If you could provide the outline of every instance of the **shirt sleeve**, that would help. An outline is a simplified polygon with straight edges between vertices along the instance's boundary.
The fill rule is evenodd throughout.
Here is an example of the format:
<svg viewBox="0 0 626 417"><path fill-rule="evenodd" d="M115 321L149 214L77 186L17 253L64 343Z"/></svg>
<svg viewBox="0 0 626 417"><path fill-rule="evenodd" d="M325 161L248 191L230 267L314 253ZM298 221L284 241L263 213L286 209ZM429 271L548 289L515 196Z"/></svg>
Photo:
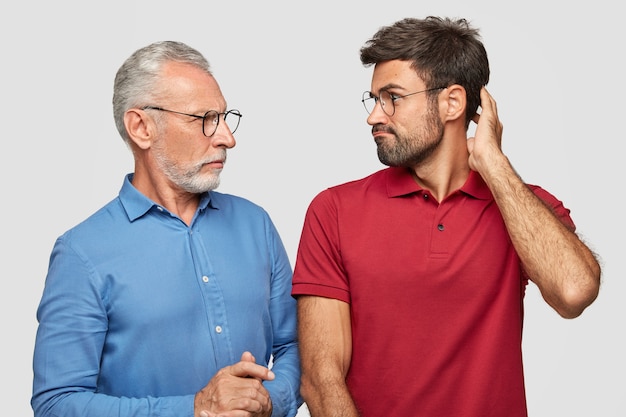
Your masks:
<svg viewBox="0 0 626 417"><path fill-rule="evenodd" d="M52 252L44 291L37 315L39 322L36 339L33 364L34 370L32 405L35 417L84 417L89 416L110 417L147 417L151 416L170 417L193 417L194 395L137 398L117 397L97 393L97 382L104 341L108 326L107 317L103 304L103 293L99 280L89 262L72 249L62 237L56 242Z"/></svg>
<svg viewBox="0 0 626 417"><path fill-rule="evenodd" d="M272 370L276 376L274 380L265 382L266 388L270 394L273 406L272 417L288 417L295 416L303 402L299 392L300 382L300 367L297 338L296 311L296 301L291 297L292 275L292 269L286 251L275 227L270 220L268 236L273 259L270 310L274 338L272 346Z"/></svg>
<svg viewBox="0 0 626 417"><path fill-rule="evenodd" d="M331 189L327 189L318 194L312 201L307 211L298 249L294 273L292 294L295 296L300 295L312 295L336 299L349 303L350 299L349 284L345 270L340 246L341 242L339 227L341 220L339 215L338 204Z"/></svg>
<svg viewBox="0 0 626 417"><path fill-rule="evenodd" d="M544 189L538 186L534 185L529 185L534 194L544 202L552 211L561 222L570 230L575 231L576 229L575 225L570 215L570 210L564 206L564 204L553 195Z"/></svg>

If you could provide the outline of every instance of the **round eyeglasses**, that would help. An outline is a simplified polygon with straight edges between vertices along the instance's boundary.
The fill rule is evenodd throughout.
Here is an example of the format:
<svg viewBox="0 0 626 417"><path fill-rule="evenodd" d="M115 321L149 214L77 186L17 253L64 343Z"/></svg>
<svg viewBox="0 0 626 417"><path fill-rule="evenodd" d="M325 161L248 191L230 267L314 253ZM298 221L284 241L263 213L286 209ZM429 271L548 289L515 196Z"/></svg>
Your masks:
<svg viewBox="0 0 626 417"><path fill-rule="evenodd" d="M378 97L369 91L365 91L362 96L362 102L369 115L374 111L376 104L380 102L381 107L384 113L390 117L394 115L395 111L395 102L400 99L403 98L421 93L443 89L447 87L436 87L415 92L403 95L399 95L393 94L386 90L382 90Z"/></svg>
<svg viewBox="0 0 626 417"><path fill-rule="evenodd" d="M144 106L141 110L146 110L148 109L172 113L188 116L203 120L202 128L203 134L207 137L211 137L216 131L221 117L223 117L224 122L226 123L232 134L234 134L239 125L242 115L239 111L235 109L220 113L214 110L209 110L202 116L180 112L167 109L155 106Z"/></svg>

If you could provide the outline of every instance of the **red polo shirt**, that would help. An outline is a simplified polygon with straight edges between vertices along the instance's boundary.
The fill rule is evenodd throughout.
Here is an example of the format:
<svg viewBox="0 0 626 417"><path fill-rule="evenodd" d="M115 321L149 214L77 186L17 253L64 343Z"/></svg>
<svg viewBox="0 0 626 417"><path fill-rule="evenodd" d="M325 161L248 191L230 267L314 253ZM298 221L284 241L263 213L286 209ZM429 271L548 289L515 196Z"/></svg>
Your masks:
<svg viewBox="0 0 626 417"><path fill-rule="evenodd" d="M334 298L349 303L351 308L353 351L347 384L362 417L398 416L485 417L523 417L527 416L521 351L524 292L527 280L522 276L518 257L511 243L498 208L489 189L477 173L471 172L464 186L440 203L417 184L404 168L386 168L367 177L322 191L311 203L306 215L294 271L292 295L305 294ZM573 227L568 211L557 199L539 187L531 186L534 192L550 205L563 220Z"/></svg>

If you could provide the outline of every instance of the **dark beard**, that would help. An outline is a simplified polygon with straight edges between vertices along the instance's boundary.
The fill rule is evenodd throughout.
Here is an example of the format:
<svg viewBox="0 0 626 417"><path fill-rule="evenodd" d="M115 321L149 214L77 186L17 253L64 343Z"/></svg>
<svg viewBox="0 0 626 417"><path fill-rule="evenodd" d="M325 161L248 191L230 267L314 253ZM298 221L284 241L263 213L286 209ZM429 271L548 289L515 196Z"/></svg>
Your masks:
<svg viewBox="0 0 626 417"><path fill-rule="evenodd" d="M393 144L389 145L384 142L377 143L377 152L380 162L387 166L396 167L405 167L409 168L420 164L431 156L441 143L443 136L443 125L439 119L437 114L429 111L424 120L424 127L416 136L404 137L399 137L393 129L382 127L375 127L376 130L384 130L393 135Z"/></svg>

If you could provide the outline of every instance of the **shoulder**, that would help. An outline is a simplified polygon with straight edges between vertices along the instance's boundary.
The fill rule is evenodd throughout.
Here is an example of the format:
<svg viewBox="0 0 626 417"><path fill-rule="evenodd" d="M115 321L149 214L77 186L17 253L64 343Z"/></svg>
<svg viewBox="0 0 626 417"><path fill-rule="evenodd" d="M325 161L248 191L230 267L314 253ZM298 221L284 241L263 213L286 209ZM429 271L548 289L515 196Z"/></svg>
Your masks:
<svg viewBox="0 0 626 417"><path fill-rule="evenodd" d="M332 197L351 199L363 194L375 191L384 191L391 172L389 168L385 168L368 175L364 177L346 182L329 187L319 192L315 199Z"/></svg>
<svg viewBox="0 0 626 417"><path fill-rule="evenodd" d="M54 244L53 255L58 256L77 256L84 260L104 257L104 253L109 253L108 248L120 247L120 242L124 242L125 230L124 226L130 223L120 201L116 198L58 236Z"/></svg>
<svg viewBox="0 0 626 417"><path fill-rule="evenodd" d="M120 219L128 219L119 198L115 198L66 231L63 236L71 235L78 236L85 236L85 237L97 235L101 231L105 231L110 230L120 223Z"/></svg>
<svg viewBox="0 0 626 417"><path fill-rule="evenodd" d="M368 205L376 204L380 201L386 201L388 197L387 190L388 169L384 169L359 179L357 179L331 186L317 193L311 201L307 209L306 217L313 218L348 216L357 215L362 209Z"/></svg>

